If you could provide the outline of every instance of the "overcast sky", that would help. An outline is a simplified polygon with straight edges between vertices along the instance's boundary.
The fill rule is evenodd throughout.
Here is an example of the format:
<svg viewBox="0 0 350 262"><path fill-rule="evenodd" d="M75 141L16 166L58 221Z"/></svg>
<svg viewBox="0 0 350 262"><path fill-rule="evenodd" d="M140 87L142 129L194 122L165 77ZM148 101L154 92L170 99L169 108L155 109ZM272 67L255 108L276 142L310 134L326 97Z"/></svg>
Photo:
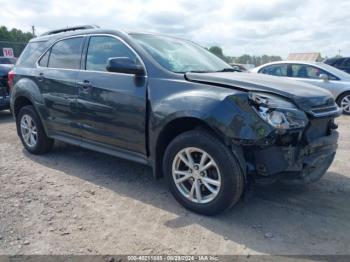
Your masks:
<svg viewBox="0 0 350 262"><path fill-rule="evenodd" d="M283 1L269 0L224 0L220 1L182 0L163 1L159 0L102 0L98 1L82 0L67 1L63 0L12 0L10 1L1 1L0 14L0 24L10 28L14 27L27 31L31 31L31 25L35 25L37 35L45 31L68 26L86 24L95 24L104 28L156 32L188 38L204 46L220 45L226 55L236 56L248 53L252 55L273 54L285 57L291 52L304 52L319 51L324 56L335 56L341 49L341 54L350 56L350 0L287 0Z"/></svg>

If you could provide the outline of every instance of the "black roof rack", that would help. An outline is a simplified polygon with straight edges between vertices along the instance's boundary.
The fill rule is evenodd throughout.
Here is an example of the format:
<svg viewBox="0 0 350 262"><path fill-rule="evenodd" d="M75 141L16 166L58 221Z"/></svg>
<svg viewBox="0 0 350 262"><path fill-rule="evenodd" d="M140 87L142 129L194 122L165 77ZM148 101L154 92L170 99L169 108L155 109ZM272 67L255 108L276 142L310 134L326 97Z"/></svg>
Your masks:
<svg viewBox="0 0 350 262"><path fill-rule="evenodd" d="M95 29L100 27L96 25L83 25L81 26L68 27L60 29L59 29L48 31L42 34L41 35L41 36L50 35L56 34L69 31L83 30L90 29Z"/></svg>

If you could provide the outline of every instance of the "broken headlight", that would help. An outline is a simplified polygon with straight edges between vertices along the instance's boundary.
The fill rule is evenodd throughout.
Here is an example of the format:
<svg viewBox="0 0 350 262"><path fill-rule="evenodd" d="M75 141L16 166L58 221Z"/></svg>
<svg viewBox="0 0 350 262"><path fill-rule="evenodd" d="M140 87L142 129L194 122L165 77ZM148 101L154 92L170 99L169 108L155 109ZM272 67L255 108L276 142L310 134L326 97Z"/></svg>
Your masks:
<svg viewBox="0 0 350 262"><path fill-rule="evenodd" d="M279 96L267 93L261 93L251 92L249 94L249 98L253 107L255 108L259 116L272 126L280 130L304 128L307 125L308 121L307 117L304 112L299 110L293 103Z"/></svg>

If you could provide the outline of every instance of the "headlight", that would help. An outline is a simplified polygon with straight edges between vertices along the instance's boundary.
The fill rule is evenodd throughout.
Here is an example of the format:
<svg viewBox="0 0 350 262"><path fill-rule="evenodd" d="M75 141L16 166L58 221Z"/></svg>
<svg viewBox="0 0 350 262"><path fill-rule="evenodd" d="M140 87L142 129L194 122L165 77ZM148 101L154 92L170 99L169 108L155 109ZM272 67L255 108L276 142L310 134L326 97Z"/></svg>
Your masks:
<svg viewBox="0 0 350 262"><path fill-rule="evenodd" d="M279 96L271 94L265 93L259 93L251 92L249 94L249 98L253 106L256 110L259 116L275 128L284 130L289 129L293 129L304 128L307 124L308 121L305 113L297 109L295 105L289 101Z"/></svg>

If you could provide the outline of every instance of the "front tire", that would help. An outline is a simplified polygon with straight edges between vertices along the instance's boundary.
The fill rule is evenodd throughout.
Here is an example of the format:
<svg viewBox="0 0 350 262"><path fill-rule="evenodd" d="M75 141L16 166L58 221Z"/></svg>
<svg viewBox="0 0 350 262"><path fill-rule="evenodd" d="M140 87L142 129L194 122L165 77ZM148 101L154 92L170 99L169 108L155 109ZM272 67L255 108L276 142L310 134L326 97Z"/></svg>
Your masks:
<svg viewBox="0 0 350 262"><path fill-rule="evenodd" d="M163 160L163 171L170 190L176 200L186 208L197 213L207 215L214 215L227 209L237 203L241 196L244 188L244 178L243 169L234 155L222 142L209 132L202 130L192 130L184 133L176 137L167 147Z"/></svg>
<svg viewBox="0 0 350 262"><path fill-rule="evenodd" d="M29 153L34 154L43 154L51 150L54 144L54 140L47 137L44 129L40 119L35 110L33 106L23 106L20 110L16 118L16 122L18 133L23 145Z"/></svg>
<svg viewBox="0 0 350 262"><path fill-rule="evenodd" d="M345 92L338 97L337 102L338 106L342 108L343 110L343 114L350 115L350 92Z"/></svg>

